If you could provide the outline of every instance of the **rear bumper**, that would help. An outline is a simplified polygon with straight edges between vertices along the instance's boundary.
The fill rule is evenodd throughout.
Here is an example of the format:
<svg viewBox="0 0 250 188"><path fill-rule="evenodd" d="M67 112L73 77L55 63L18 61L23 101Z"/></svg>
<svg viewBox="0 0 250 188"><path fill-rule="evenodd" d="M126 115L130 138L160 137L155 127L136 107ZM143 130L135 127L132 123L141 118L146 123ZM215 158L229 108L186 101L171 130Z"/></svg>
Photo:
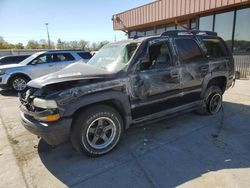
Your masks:
<svg viewBox="0 0 250 188"><path fill-rule="evenodd" d="M72 118L62 118L62 119L55 122L45 123L40 122L36 120L30 116L21 112L21 121L23 126L30 132L34 134L43 138L48 144L53 145L58 145L68 140L70 135L70 131L72 120Z"/></svg>
<svg viewBox="0 0 250 188"><path fill-rule="evenodd" d="M228 79L226 87L226 89L229 89L232 85L233 87L233 84L235 80L234 79L236 78L232 77L229 79Z"/></svg>

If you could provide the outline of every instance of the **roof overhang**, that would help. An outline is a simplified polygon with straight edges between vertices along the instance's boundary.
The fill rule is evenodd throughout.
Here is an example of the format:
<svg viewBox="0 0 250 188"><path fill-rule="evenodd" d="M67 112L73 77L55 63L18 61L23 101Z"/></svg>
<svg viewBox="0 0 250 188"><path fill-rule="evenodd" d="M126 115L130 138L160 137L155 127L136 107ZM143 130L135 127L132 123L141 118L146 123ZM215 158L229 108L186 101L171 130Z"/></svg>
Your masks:
<svg viewBox="0 0 250 188"><path fill-rule="evenodd" d="M237 7L246 5L250 5L250 0L159 0L130 10L124 12L113 15L112 19L113 21L113 26L114 30L119 30L128 31L148 27L177 22L178 21L184 20L208 13Z"/></svg>

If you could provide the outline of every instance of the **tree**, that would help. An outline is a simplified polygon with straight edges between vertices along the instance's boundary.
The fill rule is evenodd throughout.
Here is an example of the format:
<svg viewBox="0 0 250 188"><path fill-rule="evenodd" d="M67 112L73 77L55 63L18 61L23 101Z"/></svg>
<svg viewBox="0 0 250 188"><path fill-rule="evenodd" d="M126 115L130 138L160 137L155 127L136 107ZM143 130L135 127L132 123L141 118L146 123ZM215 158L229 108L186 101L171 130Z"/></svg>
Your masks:
<svg viewBox="0 0 250 188"><path fill-rule="evenodd" d="M49 47L49 46L46 40L44 39L40 39L39 42L39 48L44 49L48 49Z"/></svg>
<svg viewBox="0 0 250 188"><path fill-rule="evenodd" d="M3 37L0 37L0 49L10 49L14 46L13 45L6 42Z"/></svg>
<svg viewBox="0 0 250 188"><path fill-rule="evenodd" d="M97 50L101 49L102 47L109 43L109 41L103 41L99 43L97 47Z"/></svg>
<svg viewBox="0 0 250 188"><path fill-rule="evenodd" d="M26 46L27 49L39 49L40 46L38 42L34 40L29 40Z"/></svg>
<svg viewBox="0 0 250 188"><path fill-rule="evenodd" d="M24 49L24 45L22 43L18 43L14 45L16 46L13 48L18 49Z"/></svg>
<svg viewBox="0 0 250 188"><path fill-rule="evenodd" d="M78 43L78 49L85 50L87 50L89 47L89 42L84 40L80 40Z"/></svg>
<svg viewBox="0 0 250 188"><path fill-rule="evenodd" d="M63 48L63 44L61 40L61 39L58 39L57 41L56 48L59 49L65 49Z"/></svg>

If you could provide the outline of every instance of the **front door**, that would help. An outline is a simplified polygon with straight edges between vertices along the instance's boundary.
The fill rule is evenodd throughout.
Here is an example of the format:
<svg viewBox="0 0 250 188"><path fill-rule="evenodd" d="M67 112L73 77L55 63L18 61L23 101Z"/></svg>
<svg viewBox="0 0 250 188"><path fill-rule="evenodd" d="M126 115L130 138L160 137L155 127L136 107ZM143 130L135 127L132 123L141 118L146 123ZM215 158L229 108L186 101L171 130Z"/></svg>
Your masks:
<svg viewBox="0 0 250 188"><path fill-rule="evenodd" d="M56 64L53 60L53 55L51 54L42 54L36 58L30 63L26 69L29 74L31 77L33 79L46 75L50 73L52 73L58 70L58 64Z"/></svg>
<svg viewBox="0 0 250 188"><path fill-rule="evenodd" d="M131 101L132 113L133 119L138 119L141 117L153 114L173 107L178 104L178 94L180 90L180 70L175 64L173 59L172 50L170 45L167 39L154 39L148 43L147 52L138 60L137 69L136 73L130 75L131 91Z"/></svg>

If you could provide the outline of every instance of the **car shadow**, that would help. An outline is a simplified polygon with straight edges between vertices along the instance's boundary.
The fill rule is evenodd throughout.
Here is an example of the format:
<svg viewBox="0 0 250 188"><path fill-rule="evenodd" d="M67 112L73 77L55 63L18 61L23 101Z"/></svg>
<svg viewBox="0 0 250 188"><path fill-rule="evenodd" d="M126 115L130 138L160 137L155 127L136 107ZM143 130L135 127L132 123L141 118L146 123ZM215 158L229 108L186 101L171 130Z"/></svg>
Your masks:
<svg viewBox="0 0 250 188"><path fill-rule="evenodd" d="M18 95L18 93L16 91L8 89L9 90L5 89L7 90L0 90L0 95L5 96L17 97Z"/></svg>
<svg viewBox="0 0 250 188"><path fill-rule="evenodd" d="M84 155L77 153L72 147L70 142L57 147L48 146L42 139L39 143L38 150L40 158L47 169L58 179L69 187L171 187L175 187L195 179L212 171L218 171L228 169L233 169L250 168L250 161L248 156L250 155L250 120L250 106L239 104L224 102L224 111L214 116L201 116L190 113L149 125L145 126L130 128L124 135L118 147L110 153L104 156L97 158L90 158Z"/></svg>

